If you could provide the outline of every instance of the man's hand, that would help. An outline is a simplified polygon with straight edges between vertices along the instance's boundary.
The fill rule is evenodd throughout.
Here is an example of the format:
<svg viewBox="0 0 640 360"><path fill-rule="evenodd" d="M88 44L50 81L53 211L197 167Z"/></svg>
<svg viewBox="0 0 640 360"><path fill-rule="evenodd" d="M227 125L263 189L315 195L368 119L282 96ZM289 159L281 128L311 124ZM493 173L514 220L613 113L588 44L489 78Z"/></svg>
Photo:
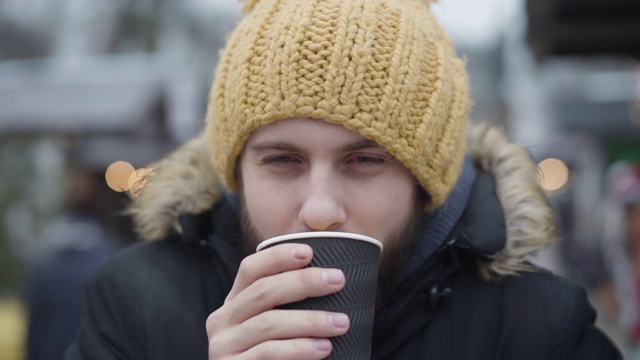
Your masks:
<svg viewBox="0 0 640 360"><path fill-rule="evenodd" d="M241 264L232 289L226 299L224 305L209 316L206 325L209 342L209 359L322 359L329 355L332 348L328 337L343 335L349 329L349 319L345 314L306 310L280 310L273 307L313 297L324 296L341 290L345 284L344 274L339 269L304 268L312 260L313 252L309 246L300 244L283 244L261 251L245 258Z"/></svg>

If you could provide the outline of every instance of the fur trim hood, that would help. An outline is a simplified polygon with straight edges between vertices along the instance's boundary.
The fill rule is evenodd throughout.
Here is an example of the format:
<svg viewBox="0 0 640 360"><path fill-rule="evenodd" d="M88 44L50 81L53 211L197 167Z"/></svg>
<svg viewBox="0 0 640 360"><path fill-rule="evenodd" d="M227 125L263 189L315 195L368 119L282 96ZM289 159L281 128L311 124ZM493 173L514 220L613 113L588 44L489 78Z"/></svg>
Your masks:
<svg viewBox="0 0 640 360"><path fill-rule="evenodd" d="M555 219L547 199L537 182L537 167L526 149L519 145L508 142L505 135L500 129L483 124L470 124L467 133L467 149L477 169L490 173L494 178L497 196L504 210L507 238L505 246L480 264L480 271L485 279L492 280L530 269L526 264L527 257L540 249L552 245L555 241ZM142 188L138 197L134 198L128 212L133 218L136 232L143 240L156 240L164 238L173 232L181 232L178 219L181 214L188 213L196 214L207 210L223 196L222 183L214 171L205 138L201 135L183 145L165 158L151 165L153 172L148 179L148 184Z"/></svg>

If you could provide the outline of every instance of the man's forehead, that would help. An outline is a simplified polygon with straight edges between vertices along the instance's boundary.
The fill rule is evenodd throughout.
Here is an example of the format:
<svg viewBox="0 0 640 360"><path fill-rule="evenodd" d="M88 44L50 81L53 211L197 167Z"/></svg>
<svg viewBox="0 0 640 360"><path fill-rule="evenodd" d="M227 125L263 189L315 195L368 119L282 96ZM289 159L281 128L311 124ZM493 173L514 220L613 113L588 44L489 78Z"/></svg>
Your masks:
<svg viewBox="0 0 640 360"><path fill-rule="evenodd" d="M356 150L368 148L382 148L374 141L366 138L354 131L346 128L341 125L331 123L321 120L309 118L293 118L277 121L269 124L258 129L252 133L247 142L247 147L255 150L259 150L269 148L280 148L284 150L291 147L314 147L318 146L339 148L341 150Z"/></svg>

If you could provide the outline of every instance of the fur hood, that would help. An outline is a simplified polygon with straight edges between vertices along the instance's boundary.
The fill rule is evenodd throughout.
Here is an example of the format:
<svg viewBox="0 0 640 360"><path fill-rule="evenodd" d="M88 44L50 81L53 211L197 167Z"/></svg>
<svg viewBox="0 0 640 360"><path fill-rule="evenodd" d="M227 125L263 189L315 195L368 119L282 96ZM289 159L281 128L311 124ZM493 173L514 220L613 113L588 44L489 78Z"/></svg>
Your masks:
<svg viewBox="0 0 640 360"><path fill-rule="evenodd" d="M521 146L508 142L503 132L497 128L482 124L470 124L467 133L467 151L478 169L491 173L495 181L497 194L504 211L507 236L505 247L479 266L484 279L493 279L527 270L526 258L538 250L551 245L555 242L555 220L547 199L537 183L537 166L531 159L529 152ZM223 196L221 181L213 170L204 135L200 135L182 146L165 158L151 165L154 170L148 179L148 184L142 188L138 197L134 198L128 212L133 218L136 232L143 240L156 240L164 238L172 232L181 232L178 223L179 215L185 213L199 213L207 210Z"/></svg>

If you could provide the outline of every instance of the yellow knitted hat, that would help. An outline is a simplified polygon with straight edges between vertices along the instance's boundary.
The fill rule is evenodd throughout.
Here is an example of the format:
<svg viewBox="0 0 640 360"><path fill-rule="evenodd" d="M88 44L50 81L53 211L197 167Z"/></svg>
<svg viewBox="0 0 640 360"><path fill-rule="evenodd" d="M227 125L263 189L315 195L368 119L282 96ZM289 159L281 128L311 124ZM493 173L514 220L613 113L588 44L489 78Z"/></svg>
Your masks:
<svg viewBox="0 0 640 360"><path fill-rule="evenodd" d="M429 0L249 0L245 4L246 16L231 35L222 53L210 94L206 118L207 126L206 133L215 166L229 190L236 191L235 166L249 136L257 128L278 120L296 117L310 117L341 125L375 141L404 164L414 175L431 198L425 209L433 209L442 204L455 184L461 170L465 141L465 125L469 105L468 82L463 62L458 58L450 41L430 11Z"/></svg>

